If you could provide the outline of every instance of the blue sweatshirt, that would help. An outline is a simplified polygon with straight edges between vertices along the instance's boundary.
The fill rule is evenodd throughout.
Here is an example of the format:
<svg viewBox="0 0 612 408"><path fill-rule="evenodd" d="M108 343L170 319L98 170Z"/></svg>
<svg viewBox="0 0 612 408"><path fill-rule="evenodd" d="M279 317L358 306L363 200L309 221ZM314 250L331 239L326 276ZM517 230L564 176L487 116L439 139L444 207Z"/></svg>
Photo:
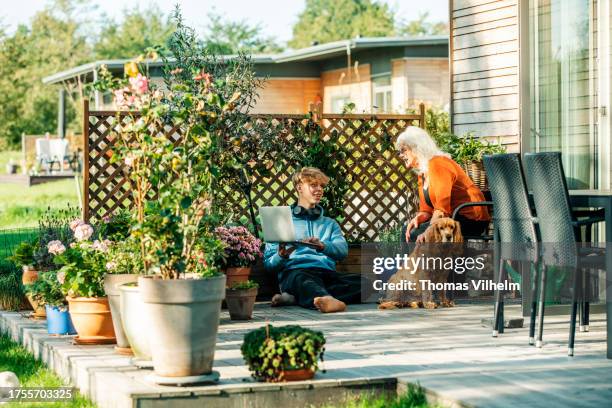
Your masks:
<svg viewBox="0 0 612 408"><path fill-rule="evenodd" d="M307 268L318 268L336 271L336 262L345 258L348 253L348 245L337 222L329 217L325 217L321 207L321 215L312 221L293 215L293 222L297 241L311 237L315 237L321 240L325 246L323 252L307 246L298 246L286 260L278 255L279 244L266 243L264 254L264 264L267 271L277 273L281 289L284 289L283 283L289 275L291 270Z"/></svg>

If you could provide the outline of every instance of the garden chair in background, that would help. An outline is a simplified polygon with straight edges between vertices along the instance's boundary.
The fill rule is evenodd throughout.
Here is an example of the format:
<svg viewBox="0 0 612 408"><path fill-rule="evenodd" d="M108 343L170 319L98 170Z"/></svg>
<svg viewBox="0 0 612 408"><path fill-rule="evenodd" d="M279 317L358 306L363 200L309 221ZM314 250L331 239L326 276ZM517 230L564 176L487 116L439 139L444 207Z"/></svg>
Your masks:
<svg viewBox="0 0 612 408"><path fill-rule="evenodd" d="M573 273L574 281L573 285L568 346L568 355L573 357L577 309L580 304L581 329L586 331L588 327L589 294L585 294L583 288L584 271L606 268L601 251L596 248L584 248L579 246L581 227L591 228L593 224L603 221L600 212L594 211L590 217L579 221L572 211L560 152L546 152L544 153L525 153L525 168L528 175L537 214L542 249L538 313L538 331L536 346L541 347L542 341L547 272L550 266ZM594 275L586 274L587 278Z"/></svg>

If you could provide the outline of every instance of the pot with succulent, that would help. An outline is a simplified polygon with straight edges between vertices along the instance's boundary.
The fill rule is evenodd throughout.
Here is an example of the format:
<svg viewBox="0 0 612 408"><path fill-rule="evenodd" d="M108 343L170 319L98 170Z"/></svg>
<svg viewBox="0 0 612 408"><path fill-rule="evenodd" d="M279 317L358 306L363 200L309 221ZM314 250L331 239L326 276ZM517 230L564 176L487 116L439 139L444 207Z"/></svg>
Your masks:
<svg viewBox="0 0 612 408"><path fill-rule="evenodd" d="M107 249L105 267L107 272L104 278L104 290L108 298L117 342L115 349L118 354L133 355L130 344L123 327L122 314L120 296L120 286L127 283L137 282L139 274L143 271L137 245L134 240L129 238L130 214L126 211L121 211L113 216L107 216L102 219L102 223L98 227L98 235L100 239L104 238Z"/></svg>
<svg viewBox="0 0 612 408"><path fill-rule="evenodd" d="M67 302L57 275L57 271L40 272L37 280L26 287L26 292L39 304L45 307L47 319L47 329L49 334L65 335L68 334L76 334L68 310Z"/></svg>
<svg viewBox="0 0 612 408"><path fill-rule="evenodd" d="M104 277L106 273L106 255L111 241L90 240L94 232L92 226L80 220L75 220L70 223L70 228L73 232L75 240L67 248L59 241L55 241L49 244L49 252L54 254L53 262L60 268L57 277L62 286L62 291L66 296L69 306L69 310L71 318L78 335L75 340L79 344L114 344L116 340L109 303L104 291Z"/></svg>
<svg viewBox="0 0 612 408"><path fill-rule="evenodd" d="M217 227L214 231L224 245L224 262L226 267L225 272L227 279L227 287L230 287L237 283L244 283L248 281L252 266L258 258L262 256L261 248L262 242L254 236L244 226L232 226L228 227Z"/></svg>
<svg viewBox="0 0 612 408"><path fill-rule="evenodd" d="M241 350L244 359L254 378L260 381L273 382L294 381L311 379L318 369L319 360L323 361L326 340L322 332L312 330L295 325L276 327L268 325L249 332L245 335Z"/></svg>
<svg viewBox="0 0 612 408"><path fill-rule="evenodd" d="M231 320L251 320L259 285L251 280L247 280L246 282L236 282L226 290L226 300Z"/></svg>

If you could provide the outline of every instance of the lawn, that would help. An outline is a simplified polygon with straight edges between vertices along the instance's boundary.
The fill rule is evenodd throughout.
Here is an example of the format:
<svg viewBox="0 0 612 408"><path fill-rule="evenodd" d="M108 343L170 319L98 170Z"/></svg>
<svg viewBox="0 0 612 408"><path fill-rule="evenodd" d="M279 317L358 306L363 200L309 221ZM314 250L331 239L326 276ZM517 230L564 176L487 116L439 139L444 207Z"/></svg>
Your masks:
<svg viewBox="0 0 612 408"><path fill-rule="evenodd" d="M67 385L40 361L35 359L26 349L14 342L3 333L0 337L0 372L5 371L11 371L15 373L19 379L22 387L62 387ZM49 407L75 407L73 408L95 407L95 405L89 400L77 393L76 397L71 402L43 403L11 403L3 406L10 407L40 406Z"/></svg>
<svg viewBox="0 0 612 408"><path fill-rule="evenodd" d="M29 227L38 225L38 220L43 213L49 208L58 209L66 208L68 203L74 207L78 207L78 201L75 181L71 179L66 180L56 181L29 187L15 184L0 184L0 229Z"/></svg>
<svg viewBox="0 0 612 408"><path fill-rule="evenodd" d="M374 396L367 392L355 397L347 399L341 406L337 405L332 405L326 406L323 408L435 408L442 407L435 405L431 405L427 403L425 392L420 386L414 386L410 385L406 393L403 395L395 397L381 396Z"/></svg>

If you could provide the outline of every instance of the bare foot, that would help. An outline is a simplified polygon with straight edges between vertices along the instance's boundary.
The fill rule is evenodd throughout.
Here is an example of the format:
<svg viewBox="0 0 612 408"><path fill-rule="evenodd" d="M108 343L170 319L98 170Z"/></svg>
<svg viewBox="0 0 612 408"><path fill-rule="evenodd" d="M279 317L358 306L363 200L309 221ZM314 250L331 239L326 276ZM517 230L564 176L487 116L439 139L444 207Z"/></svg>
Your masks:
<svg viewBox="0 0 612 408"><path fill-rule="evenodd" d="M423 302L423 307L426 309L433 309L437 308L437 304L434 302Z"/></svg>
<svg viewBox="0 0 612 408"><path fill-rule="evenodd" d="M313 301L316 308L323 313L328 313L341 312L346 309L346 304L331 296L325 296L321 297L315 297Z"/></svg>
<svg viewBox="0 0 612 408"><path fill-rule="evenodd" d="M297 302L295 302L295 297L287 292L282 292L284 293L274 295L271 300L271 306L274 307L293 305Z"/></svg>

